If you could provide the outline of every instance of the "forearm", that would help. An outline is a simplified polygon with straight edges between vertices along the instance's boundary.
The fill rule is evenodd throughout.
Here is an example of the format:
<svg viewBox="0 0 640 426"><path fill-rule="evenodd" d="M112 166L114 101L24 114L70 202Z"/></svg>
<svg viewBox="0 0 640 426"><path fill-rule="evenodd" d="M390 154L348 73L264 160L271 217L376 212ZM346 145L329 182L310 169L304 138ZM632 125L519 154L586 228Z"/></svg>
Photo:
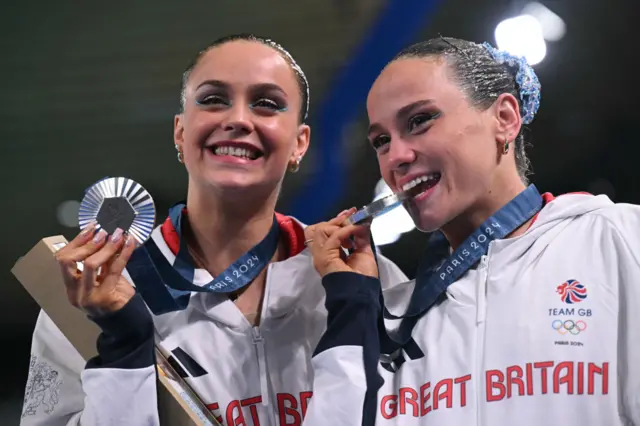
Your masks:
<svg viewBox="0 0 640 426"><path fill-rule="evenodd" d="M312 362L314 369L314 394L304 424L310 426L329 424L370 425L375 423L378 390L382 384L382 380L377 371L380 349L378 334L378 320L380 309L380 284L377 279L353 273L341 272L326 275L323 280L326 293L326 306L328 313L327 329L317 346Z"/></svg>
<svg viewBox="0 0 640 426"><path fill-rule="evenodd" d="M141 297L136 294L121 310L107 316L93 319L103 331L97 341L98 355L88 361L82 375L82 382L85 393L85 410L82 417L82 423L105 425L129 424L146 425L159 425L157 410L156 380L153 321Z"/></svg>

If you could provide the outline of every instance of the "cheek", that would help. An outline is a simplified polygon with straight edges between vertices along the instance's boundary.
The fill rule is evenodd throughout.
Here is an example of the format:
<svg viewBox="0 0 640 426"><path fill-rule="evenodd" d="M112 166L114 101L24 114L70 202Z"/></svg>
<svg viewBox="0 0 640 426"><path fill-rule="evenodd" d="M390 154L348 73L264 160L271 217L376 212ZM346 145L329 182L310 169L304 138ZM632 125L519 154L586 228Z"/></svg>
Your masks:
<svg viewBox="0 0 640 426"><path fill-rule="evenodd" d="M378 156L378 158L380 173L383 179L392 190L395 189L393 185L394 184L393 173L389 163L384 155L382 156Z"/></svg>
<svg viewBox="0 0 640 426"><path fill-rule="evenodd" d="M485 181L491 176L491 172L495 165L495 156L492 156L492 152L485 146L483 146L481 139L468 139L454 148L450 149L445 158L452 163L450 165L455 171L456 177L466 186L475 186Z"/></svg>
<svg viewBox="0 0 640 426"><path fill-rule="evenodd" d="M291 123L280 120L266 120L264 121L256 122L255 126L262 144L272 153L287 159L290 154L293 150L296 144L297 131L297 127Z"/></svg>
<svg viewBox="0 0 640 426"><path fill-rule="evenodd" d="M212 129L216 127L218 121L213 114L207 114L200 112L191 115L184 125L184 134L185 144L191 147L198 146L202 141L203 135L210 133Z"/></svg>
<svg viewBox="0 0 640 426"><path fill-rule="evenodd" d="M290 132L287 127L286 123L282 123L277 120L267 120L263 121L256 122L256 127L262 134L267 141L274 144L278 145L282 145L284 140L290 138Z"/></svg>

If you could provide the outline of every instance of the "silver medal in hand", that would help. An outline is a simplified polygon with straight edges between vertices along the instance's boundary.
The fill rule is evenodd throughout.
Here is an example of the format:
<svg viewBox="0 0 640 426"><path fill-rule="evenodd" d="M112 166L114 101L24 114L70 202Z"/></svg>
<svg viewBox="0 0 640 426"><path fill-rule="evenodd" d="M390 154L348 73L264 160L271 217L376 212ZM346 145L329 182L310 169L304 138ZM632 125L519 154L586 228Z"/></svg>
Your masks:
<svg viewBox="0 0 640 426"><path fill-rule="evenodd" d="M119 228L131 235L140 245L147 241L150 237L155 225L156 215L156 210L154 202L150 194L138 183L128 178L122 177L110 177L99 181L90 187L86 192L79 209L79 225L82 230L94 221L97 225L95 230L104 229L109 235Z"/></svg>

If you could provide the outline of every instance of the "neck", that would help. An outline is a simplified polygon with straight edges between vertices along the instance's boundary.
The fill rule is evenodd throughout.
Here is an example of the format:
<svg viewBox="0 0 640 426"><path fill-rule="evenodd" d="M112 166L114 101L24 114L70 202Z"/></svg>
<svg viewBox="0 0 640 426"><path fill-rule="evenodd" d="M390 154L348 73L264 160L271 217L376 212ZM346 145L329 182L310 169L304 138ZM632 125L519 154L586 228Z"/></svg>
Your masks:
<svg viewBox="0 0 640 426"><path fill-rule="evenodd" d="M505 184L496 184L492 185L483 196L464 212L452 220L442 227L443 232L453 250L463 243L477 228L491 216L508 203L527 187L523 183L519 178ZM525 232L528 227L531 220L529 220L505 238L510 238L520 235Z"/></svg>
<svg viewBox="0 0 640 426"><path fill-rule="evenodd" d="M186 236L189 245L205 268L214 276L218 275L241 256L262 240L268 233L272 225L277 197L277 189L274 193L261 197L253 194L229 200L229 197L223 197L219 194L206 193L197 189L192 183L189 187L187 202L189 231Z"/></svg>

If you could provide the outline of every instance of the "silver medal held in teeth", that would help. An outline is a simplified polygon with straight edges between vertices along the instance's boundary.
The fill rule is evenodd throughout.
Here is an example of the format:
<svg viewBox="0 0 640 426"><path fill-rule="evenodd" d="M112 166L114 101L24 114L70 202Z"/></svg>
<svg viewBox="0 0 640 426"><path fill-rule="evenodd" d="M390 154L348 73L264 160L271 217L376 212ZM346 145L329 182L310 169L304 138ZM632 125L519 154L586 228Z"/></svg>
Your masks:
<svg viewBox="0 0 640 426"><path fill-rule="evenodd" d="M404 186L404 190L394 194L384 197L369 204L361 209L345 220L345 224L357 224L362 223L384 214L402 205L407 200L418 195L426 189L424 183L430 184L433 179L431 175L418 178ZM434 174L433 178L439 180L440 174Z"/></svg>
<svg viewBox="0 0 640 426"><path fill-rule="evenodd" d="M375 201L362 208L346 219L345 224L358 224L370 220L391 210L401 205L404 199L399 196L403 193L393 194Z"/></svg>
<svg viewBox="0 0 640 426"><path fill-rule="evenodd" d="M345 224L359 224L386 213L402 205L402 203L415 194L415 190L410 189L408 190L397 193L384 197L373 202L364 207L346 219Z"/></svg>
<svg viewBox="0 0 640 426"><path fill-rule="evenodd" d="M79 208L79 225L82 230L92 222L97 222L96 230L104 229L108 234L112 234L117 228L129 233L140 245L146 242L150 237L155 225L156 215L156 210L154 202L150 194L138 183L128 178L120 177L113 177L98 181L87 190Z"/></svg>

